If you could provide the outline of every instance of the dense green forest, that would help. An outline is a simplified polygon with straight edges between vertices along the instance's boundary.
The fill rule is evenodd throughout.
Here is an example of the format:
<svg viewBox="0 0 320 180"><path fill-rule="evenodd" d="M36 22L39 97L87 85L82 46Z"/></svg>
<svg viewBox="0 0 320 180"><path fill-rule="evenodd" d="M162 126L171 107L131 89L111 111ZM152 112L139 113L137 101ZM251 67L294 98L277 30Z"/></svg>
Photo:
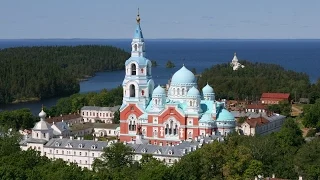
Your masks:
<svg viewBox="0 0 320 180"><path fill-rule="evenodd" d="M100 159L96 159L94 163L94 172L86 169L82 170L73 163L69 165L65 162L58 159L52 161L45 157L41 157L35 150L20 151L16 136L4 134L0 137L0 179L30 179L34 180L41 179L81 179L138 180L189 180L204 179L231 180L254 179L255 176L262 175L269 178L273 173L278 178L298 179L299 174L305 179L320 179L320 139L316 138L310 142L305 142L303 138L300 130L293 119L288 119L280 131L271 135L250 137L246 136L232 135L226 138L225 142L214 142L210 144L206 144L201 148L186 155L178 162L171 166L167 166L163 163L153 158L149 155L145 155L139 162L132 162L132 150L127 146L122 143L115 143L105 149Z"/></svg>
<svg viewBox="0 0 320 180"><path fill-rule="evenodd" d="M23 100L35 100L57 96L70 95L79 91L79 80L81 80L94 75L97 71L106 71L122 69L124 68L124 61L129 57L129 53L117 48L109 46L86 45L84 46L64 46L32 47L22 47L2 49L0 51L0 104Z"/></svg>
<svg viewBox="0 0 320 180"><path fill-rule="evenodd" d="M290 93L293 100L297 99L298 101L300 97L312 98L309 100L314 101L319 95L318 88L310 83L308 75L304 73L295 72L290 70L286 70L282 67L274 64L258 63L254 63L246 61L240 61L246 67L236 70L238 71L233 71L229 64L222 64L216 65L204 71L199 79L199 86L204 87L207 82L214 87L217 98L238 99L258 100L263 92L277 92ZM320 88L320 83L318 80L318 85Z"/></svg>
<svg viewBox="0 0 320 180"><path fill-rule="evenodd" d="M11 128L15 130L24 129L29 129L33 127L36 121L37 123L38 119L38 118L33 116L33 115L30 110L31 109L17 109L19 110L8 111L4 111L0 112L0 127L2 127L7 128L5 129Z"/></svg>
<svg viewBox="0 0 320 180"><path fill-rule="evenodd" d="M111 90L109 90L103 89L102 91L98 92L92 92L80 94L81 93L74 94L69 97L61 98L58 100L56 105L48 109L46 107L45 110L48 116L58 116L61 114L77 113L83 106L92 106L111 107L119 105L123 104L122 103L122 101L123 91L121 86L118 87Z"/></svg>

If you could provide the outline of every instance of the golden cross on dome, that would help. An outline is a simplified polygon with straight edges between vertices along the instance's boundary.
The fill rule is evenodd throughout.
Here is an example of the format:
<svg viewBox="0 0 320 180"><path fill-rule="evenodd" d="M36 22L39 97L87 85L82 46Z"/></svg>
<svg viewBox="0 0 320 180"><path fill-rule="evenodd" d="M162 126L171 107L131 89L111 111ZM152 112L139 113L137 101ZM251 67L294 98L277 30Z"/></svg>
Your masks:
<svg viewBox="0 0 320 180"><path fill-rule="evenodd" d="M140 17L139 8L138 9L138 13L136 19L137 23L140 24L140 19L141 21Z"/></svg>

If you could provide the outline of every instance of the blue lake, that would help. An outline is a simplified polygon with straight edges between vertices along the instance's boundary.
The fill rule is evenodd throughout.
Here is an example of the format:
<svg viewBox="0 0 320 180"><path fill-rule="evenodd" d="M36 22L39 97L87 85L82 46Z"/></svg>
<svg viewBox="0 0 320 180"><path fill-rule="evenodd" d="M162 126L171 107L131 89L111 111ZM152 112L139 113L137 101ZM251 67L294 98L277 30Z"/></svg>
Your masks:
<svg viewBox="0 0 320 180"><path fill-rule="evenodd" d="M155 84L165 84L175 71L180 68L183 64L190 69L195 68L197 72L201 72L206 68L208 68L216 64L230 62L235 51L237 55L240 60L247 60L253 62L261 62L278 64L288 69L300 72L304 72L309 75L311 82L315 82L320 76L320 40L222 40L207 40L175 39L160 40L154 39L149 40L145 39L147 56L151 60L156 60L159 66L152 69L152 73ZM112 45L123 49L130 52L131 39L110 40L88 39L43 39L41 40L0 40L0 48L5 48L21 46L31 46L64 45L69 46L93 44L100 45ZM99 72L94 77L80 83L80 92L83 93L93 91L99 91L104 88L111 89L121 84L124 77L124 71L117 71L115 72ZM30 108L34 113L38 112L42 104L49 107L56 103L57 98L51 99L38 102L9 105L0 108L8 110L23 108ZM173 61L177 67L172 69L165 69L165 63L169 60Z"/></svg>

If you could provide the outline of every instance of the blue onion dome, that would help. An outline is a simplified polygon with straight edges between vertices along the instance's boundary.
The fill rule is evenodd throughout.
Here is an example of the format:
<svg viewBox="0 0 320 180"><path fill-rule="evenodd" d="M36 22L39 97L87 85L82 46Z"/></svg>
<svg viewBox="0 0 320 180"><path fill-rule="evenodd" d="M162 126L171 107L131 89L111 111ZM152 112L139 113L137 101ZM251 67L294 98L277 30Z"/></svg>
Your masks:
<svg viewBox="0 0 320 180"><path fill-rule="evenodd" d="M217 121L234 121L235 119L231 112L227 111L229 110L223 109L218 113Z"/></svg>
<svg viewBox="0 0 320 180"><path fill-rule="evenodd" d="M200 96L200 93L198 89L193 86L190 90L189 88L189 92L188 90L187 96Z"/></svg>
<svg viewBox="0 0 320 180"><path fill-rule="evenodd" d="M165 89L163 88L159 85L153 90L152 96L157 95L165 95L166 93Z"/></svg>
<svg viewBox="0 0 320 180"><path fill-rule="evenodd" d="M207 84L202 90L203 94L210 94L214 93L214 91L212 87L207 83Z"/></svg>
<svg viewBox="0 0 320 180"><path fill-rule="evenodd" d="M172 76L171 83L174 84L181 84L196 83L196 78L194 74L183 65L183 67L173 74L175 75Z"/></svg>

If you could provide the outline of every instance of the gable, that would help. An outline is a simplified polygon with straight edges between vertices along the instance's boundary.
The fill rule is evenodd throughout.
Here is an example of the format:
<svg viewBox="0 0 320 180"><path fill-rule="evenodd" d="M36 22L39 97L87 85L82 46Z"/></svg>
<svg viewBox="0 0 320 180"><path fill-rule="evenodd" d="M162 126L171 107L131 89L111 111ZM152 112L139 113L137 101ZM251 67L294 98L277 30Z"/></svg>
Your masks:
<svg viewBox="0 0 320 180"><path fill-rule="evenodd" d="M127 119L130 114L134 114L137 116L135 117L140 117L143 113L140 109L136 104L128 104L120 113L120 119L125 120L123 119Z"/></svg>
<svg viewBox="0 0 320 180"><path fill-rule="evenodd" d="M170 107L171 106L167 107L166 108L161 114L160 112L159 119L160 119L164 120L168 118L173 116L174 117L178 120L183 119L185 119L185 115L180 113L177 109L177 107L172 106Z"/></svg>

